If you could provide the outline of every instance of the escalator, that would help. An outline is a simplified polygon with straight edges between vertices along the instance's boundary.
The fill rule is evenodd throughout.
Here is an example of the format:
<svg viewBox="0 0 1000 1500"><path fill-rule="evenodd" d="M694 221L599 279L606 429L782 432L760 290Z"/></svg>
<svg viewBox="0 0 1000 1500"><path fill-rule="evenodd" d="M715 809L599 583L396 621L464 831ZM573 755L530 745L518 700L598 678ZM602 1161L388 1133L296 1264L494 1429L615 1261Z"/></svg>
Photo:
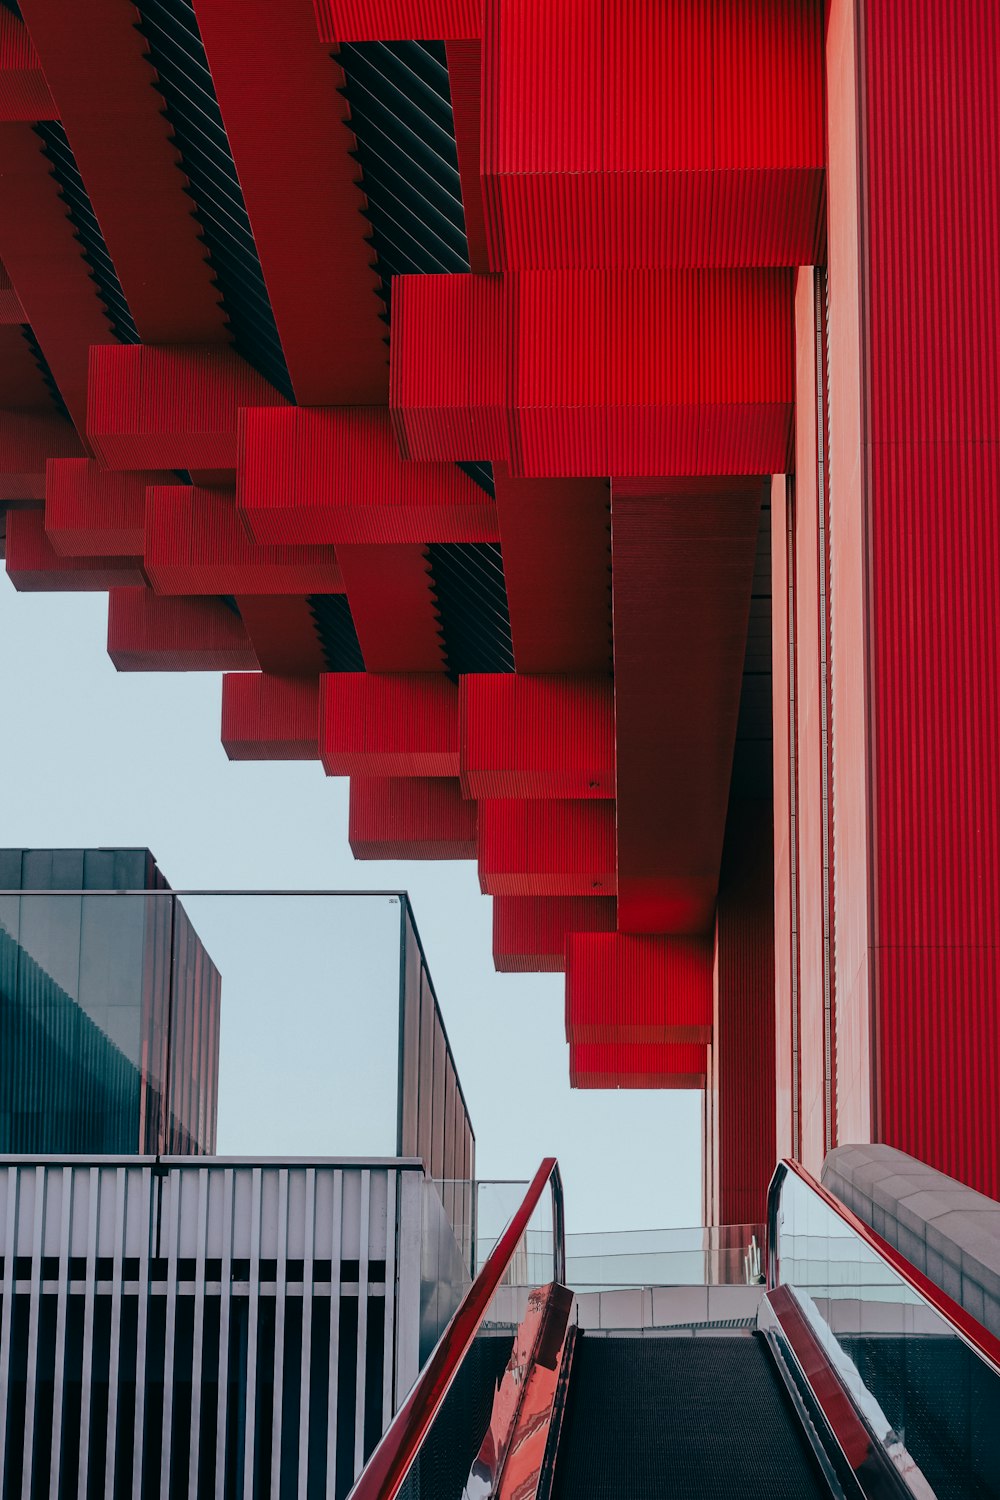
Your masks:
<svg viewBox="0 0 1000 1500"><path fill-rule="evenodd" d="M791 1161L778 1165L769 1199L767 1287L754 1329L696 1324L684 1328L586 1332L575 1327L573 1293L566 1287L561 1187L556 1162L548 1159L478 1275L350 1495L355 1500L605 1500L711 1500L758 1495L774 1500L903 1500L1000 1500L1000 1342Z"/></svg>

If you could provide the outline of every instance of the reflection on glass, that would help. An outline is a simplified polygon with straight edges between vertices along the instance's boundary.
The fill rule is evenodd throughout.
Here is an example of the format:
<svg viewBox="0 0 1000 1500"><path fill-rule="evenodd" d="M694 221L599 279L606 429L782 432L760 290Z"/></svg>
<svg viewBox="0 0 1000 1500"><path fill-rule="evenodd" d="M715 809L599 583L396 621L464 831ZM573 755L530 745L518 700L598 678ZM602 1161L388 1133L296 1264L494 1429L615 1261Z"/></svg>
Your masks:
<svg viewBox="0 0 1000 1500"><path fill-rule="evenodd" d="M931 1306L802 1180L789 1172L782 1184L779 1209L777 1281L790 1289L863 1418L915 1495L943 1500L1000 1495L1000 1378Z"/></svg>

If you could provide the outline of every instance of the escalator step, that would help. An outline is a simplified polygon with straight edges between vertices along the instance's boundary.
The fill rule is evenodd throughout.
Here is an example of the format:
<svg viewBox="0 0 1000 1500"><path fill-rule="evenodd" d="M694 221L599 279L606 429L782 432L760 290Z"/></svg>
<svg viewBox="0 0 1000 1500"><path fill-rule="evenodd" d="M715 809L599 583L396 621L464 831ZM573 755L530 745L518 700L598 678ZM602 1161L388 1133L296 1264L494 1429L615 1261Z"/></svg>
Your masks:
<svg viewBox="0 0 1000 1500"><path fill-rule="evenodd" d="M724 1497L760 1495L772 1500L803 1500L828 1495L764 1345L752 1337L628 1338L591 1339L580 1337L574 1358L565 1422L557 1461L553 1500L657 1500L661 1497Z"/></svg>

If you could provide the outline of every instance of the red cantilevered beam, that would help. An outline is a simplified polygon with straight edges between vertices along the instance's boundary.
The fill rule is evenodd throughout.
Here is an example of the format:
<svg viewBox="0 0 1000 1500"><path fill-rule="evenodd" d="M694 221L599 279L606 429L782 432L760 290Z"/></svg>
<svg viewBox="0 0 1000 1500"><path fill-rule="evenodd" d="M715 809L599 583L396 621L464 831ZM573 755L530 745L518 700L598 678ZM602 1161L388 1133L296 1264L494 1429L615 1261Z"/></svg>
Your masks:
<svg viewBox="0 0 1000 1500"><path fill-rule="evenodd" d="M89 347L112 339L110 325L43 150L43 143L28 124L0 124L0 256L75 426L82 437L86 428Z"/></svg>
<svg viewBox="0 0 1000 1500"><path fill-rule="evenodd" d="M229 673L223 677L221 740L229 760L318 760L319 685L316 679L278 677L264 673Z"/></svg>
<svg viewBox="0 0 1000 1500"><path fill-rule="evenodd" d="M6 523L6 570L16 589L22 592L77 591L102 591L122 586L142 586L145 582L141 557L112 556L65 557L56 553L45 532L43 511L36 509L10 510Z"/></svg>
<svg viewBox="0 0 1000 1500"><path fill-rule="evenodd" d="M118 671L177 671L248 672L257 670L258 662L240 617L220 599L160 598L147 588L112 588L109 594L108 652Z"/></svg>
<svg viewBox="0 0 1000 1500"><path fill-rule="evenodd" d="M470 674L460 678L461 777L464 795L473 798L611 799L615 794L614 759L614 707L611 679L562 676L526 676L511 674Z"/></svg>
<svg viewBox="0 0 1000 1500"><path fill-rule="evenodd" d="M93 459L49 459L46 470L45 495L45 530L56 552L67 557L97 555L142 557L145 545L146 490L148 486L169 484L173 476L167 471L114 472L104 469Z"/></svg>
<svg viewBox="0 0 1000 1500"><path fill-rule="evenodd" d="M487 800L479 803L478 843L480 887L485 894L520 896L577 896L614 895L616 886L614 835L614 804L606 801Z"/></svg>
<svg viewBox="0 0 1000 1500"><path fill-rule="evenodd" d="M500 972L562 972L565 967L565 948L568 935L574 932L613 932L616 928L616 902L614 897L535 897L497 896L493 899L493 948L495 968Z"/></svg>
<svg viewBox="0 0 1000 1500"><path fill-rule="evenodd" d="M74 427L54 410L47 413L0 409L0 482L3 500L44 500L46 464L51 457L78 457L83 449Z"/></svg>
<svg viewBox="0 0 1000 1500"><path fill-rule="evenodd" d="M469 860L476 858L476 805L462 798L458 781L453 778L365 778L351 777L349 813L349 843L356 859Z"/></svg>
<svg viewBox="0 0 1000 1500"><path fill-rule="evenodd" d="M713 940L655 937L631 937L616 933L570 933L566 941L566 1036L571 1043L706 1044L712 1039L713 994Z"/></svg>
<svg viewBox="0 0 1000 1500"><path fill-rule="evenodd" d="M38 55L24 22L6 7L0 7L0 120L33 122L58 118L57 109L46 81Z"/></svg>
<svg viewBox="0 0 1000 1500"><path fill-rule="evenodd" d="M176 485L148 490L146 501L145 563L148 579L157 593L183 595L302 594L343 592L343 582L332 547L287 547L261 546L249 540L239 518L233 491Z"/></svg>
<svg viewBox="0 0 1000 1500"><path fill-rule="evenodd" d="M246 0L236 9L229 0L198 0L198 19L296 399L303 405L385 403L388 381L388 359L373 251L368 243L358 168L349 154L356 145L348 123L342 71L318 37L311 0Z"/></svg>
<svg viewBox="0 0 1000 1500"><path fill-rule="evenodd" d="M229 343L229 334L183 173L134 8L121 0L87 0L86 5L63 5L60 0L25 0L22 9L127 302L141 337L151 343Z"/></svg>
<svg viewBox="0 0 1000 1500"><path fill-rule="evenodd" d="M612 546L614 562L615 698L617 742L619 929L634 933L695 933L708 931L714 911L738 713L763 481L649 482L615 480L612 485Z"/></svg>
<svg viewBox="0 0 1000 1500"><path fill-rule="evenodd" d="M337 556L366 670L370 672L445 672L444 650L425 547L387 544L359 546L337 546Z"/></svg>
<svg viewBox="0 0 1000 1500"><path fill-rule="evenodd" d="M417 777L458 777L458 697L456 685L440 674L404 674L330 673L321 678L320 725L320 754L328 775L346 775L372 778Z"/></svg>
<svg viewBox="0 0 1000 1500"><path fill-rule="evenodd" d="M707 1047L697 1045L608 1043L602 1044L570 1044L569 1070L571 1087L582 1089L675 1089L698 1090L705 1088L707 1072Z"/></svg>
<svg viewBox="0 0 1000 1500"><path fill-rule="evenodd" d="M300 594L287 595L237 595L236 600L244 626L262 671L279 676L304 676L317 678L327 667L308 599Z"/></svg>
<svg viewBox="0 0 1000 1500"><path fill-rule="evenodd" d="M314 0L318 33L324 42L333 44L346 41L439 40L478 38L481 31L481 9L479 0Z"/></svg>

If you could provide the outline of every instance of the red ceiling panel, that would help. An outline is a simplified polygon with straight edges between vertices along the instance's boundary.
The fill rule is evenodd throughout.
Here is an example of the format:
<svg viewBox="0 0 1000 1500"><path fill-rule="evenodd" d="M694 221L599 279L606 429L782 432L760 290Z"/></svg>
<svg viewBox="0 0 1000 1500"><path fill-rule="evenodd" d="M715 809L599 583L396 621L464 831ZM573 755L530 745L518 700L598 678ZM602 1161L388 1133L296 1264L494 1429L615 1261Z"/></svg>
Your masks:
<svg viewBox="0 0 1000 1500"><path fill-rule="evenodd" d="M328 775L369 778L420 777L457 777L459 768L458 731L458 695L456 685L440 674L401 674L329 673L321 678L320 723L321 758Z"/></svg>
<svg viewBox="0 0 1000 1500"><path fill-rule="evenodd" d="M316 679L277 677L266 673L229 673L223 677L221 739L229 760L318 760L319 686Z"/></svg>
<svg viewBox="0 0 1000 1500"><path fill-rule="evenodd" d="M479 804L478 846L480 884L484 894L522 896L573 896L614 895L616 888L614 833L614 804L606 801L485 800Z"/></svg>
<svg viewBox="0 0 1000 1500"><path fill-rule="evenodd" d="M349 811L349 842L355 858L363 860L472 860L476 854L476 804L462 798L457 778L376 778L351 777Z"/></svg>
<svg viewBox="0 0 1000 1500"><path fill-rule="evenodd" d="M462 792L470 798L613 798L615 794L614 761L615 744L613 691L610 679L561 676L526 676L511 674L472 674L461 677L459 693Z"/></svg>

